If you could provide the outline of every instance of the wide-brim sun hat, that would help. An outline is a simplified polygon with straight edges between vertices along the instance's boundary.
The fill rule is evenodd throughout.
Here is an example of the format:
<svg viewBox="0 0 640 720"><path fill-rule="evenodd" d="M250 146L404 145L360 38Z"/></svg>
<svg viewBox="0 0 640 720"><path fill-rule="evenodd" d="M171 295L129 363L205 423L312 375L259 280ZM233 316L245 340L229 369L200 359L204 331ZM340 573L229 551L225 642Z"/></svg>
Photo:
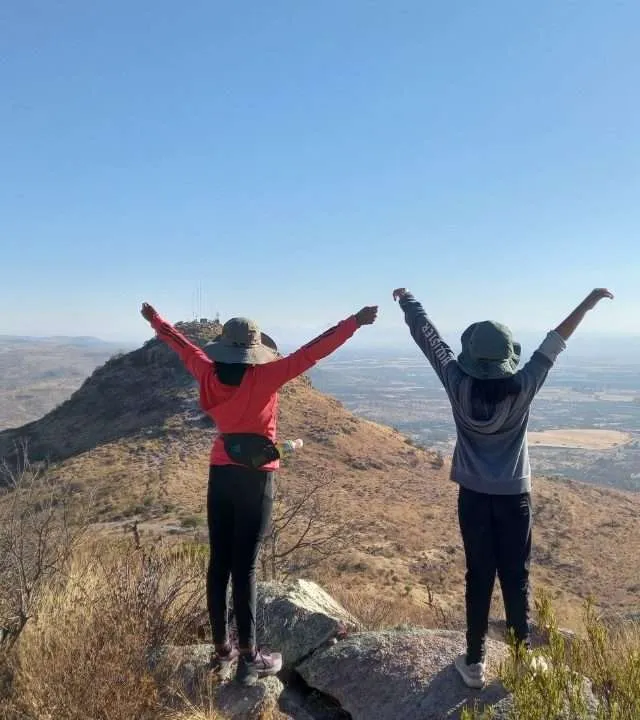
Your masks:
<svg viewBox="0 0 640 720"><path fill-rule="evenodd" d="M491 321L481 321L473 324L466 329L461 337L462 351L458 357L458 365L468 375L479 380L489 380L502 379L513 376L517 371L521 353L521 343L514 342L512 334L508 327L499 323Z"/></svg>
<svg viewBox="0 0 640 720"><path fill-rule="evenodd" d="M239 363L251 365L265 364L272 361L278 357L278 351L277 346L273 339L261 331L258 324L254 321L247 318L237 317L229 319L224 325L222 333L217 339L206 344L203 349L212 360L224 363Z"/></svg>

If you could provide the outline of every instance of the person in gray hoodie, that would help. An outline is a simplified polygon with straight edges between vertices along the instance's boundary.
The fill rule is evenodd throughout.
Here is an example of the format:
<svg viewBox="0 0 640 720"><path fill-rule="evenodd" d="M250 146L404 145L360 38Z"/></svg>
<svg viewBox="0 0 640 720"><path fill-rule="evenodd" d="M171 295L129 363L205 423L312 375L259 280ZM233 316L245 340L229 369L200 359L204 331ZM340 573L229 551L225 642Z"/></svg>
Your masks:
<svg viewBox="0 0 640 720"><path fill-rule="evenodd" d="M531 403L544 383L551 368L568 340L585 316L601 299L614 297L607 289L596 289L554 330L550 331L527 363L518 371L521 349L507 326L491 321L476 322L466 329L461 337L462 351L457 358L431 322L420 303L403 287L392 292L403 311L412 336L442 382L451 404L457 435L450 476L459 485L458 514L466 561L466 596L467 652L456 659L455 665L464 682L470 687L481 688L485 682L485 645L490 607L496 574L499 578L505 609L507 627L526 648L530 648L529 609L529 571L532 542L531 472L528 452L527 431Z"/></svg>

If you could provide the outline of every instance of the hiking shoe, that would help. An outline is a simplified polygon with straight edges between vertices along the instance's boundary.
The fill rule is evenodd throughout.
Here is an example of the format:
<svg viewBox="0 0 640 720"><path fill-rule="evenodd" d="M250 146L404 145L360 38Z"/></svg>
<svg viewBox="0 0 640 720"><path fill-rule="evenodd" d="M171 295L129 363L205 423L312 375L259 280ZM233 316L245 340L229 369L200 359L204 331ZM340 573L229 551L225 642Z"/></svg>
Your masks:
<svg viewBox="0 0 640 720"><path fill-rule="evenodd" d="M282 655L279 653L269 653L258 650L252 658L250 655L241 655L238 664L236 675L236 680L244 685L254 685L259 678L276 675L282 668Z"/></svg>
<svg viewBox="0 0 640 720"><path fill-rule="evenodd" d="M211 671L217 674L222 679L228 679L231 674L232 665L239 659L240 655L239 651L236 647L229 645L226 651L216 651L211 655L210 666Z"/></svg>
<svg viewBox="0 0 640 720"><path fill-rule="evenodd" d="M486 678L485 676L486 666L484 662L467 664L466 658L466 654L462 654L455 659L454 665L466 685L471 688L480 689L484 687Z"/></svg>

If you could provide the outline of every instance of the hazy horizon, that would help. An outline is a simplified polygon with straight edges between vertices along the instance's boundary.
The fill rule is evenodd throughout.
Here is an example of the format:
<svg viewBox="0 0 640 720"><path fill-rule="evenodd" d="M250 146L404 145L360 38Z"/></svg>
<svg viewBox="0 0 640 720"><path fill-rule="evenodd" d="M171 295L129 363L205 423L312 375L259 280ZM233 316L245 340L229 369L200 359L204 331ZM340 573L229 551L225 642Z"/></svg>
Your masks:
<svg viewBox="0 0 640 720"><path fill-rule="evenodd" d="M625 360L636 360L640 366L640 334L622 333L578 332L568 342L567 352L561 357L577 359L581 356L608 358L613 357ZM369 328L363 328L349 341L333 355L321 362L340 361L341 358L354 357L366 359L367 355L389 355L408 357L421 354L405 327L371 336ZM137 337L86 335L32 335L8 333L0 331L0 340L31 341L36 342L56 341L73 343L84 342L97 342L120 347L124 350L134 349L155 336L153 332L140 333ZM284 334L272 332L282 353L290 353L327 328L319 327L307 334L300 331ZM524 358L532 353L545 336L546 331L514 331L515 338L522 344ZM459 352L461 331L442 331L443 335L454 351Z"/></svg>

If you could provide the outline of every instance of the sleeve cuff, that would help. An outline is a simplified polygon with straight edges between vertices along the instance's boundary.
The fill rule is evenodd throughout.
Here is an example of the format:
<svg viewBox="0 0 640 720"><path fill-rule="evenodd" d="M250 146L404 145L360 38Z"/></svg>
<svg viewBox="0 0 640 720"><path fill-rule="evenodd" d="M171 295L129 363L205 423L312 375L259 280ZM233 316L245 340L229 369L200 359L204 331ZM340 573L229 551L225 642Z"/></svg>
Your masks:
<svg viewBox="0 0 640 720"><path fill-rule="evenodd" d="M553 363L557 358L560 353L566 349L566 341L555 330L551 330L547 335L537 350Z"/></svg>

